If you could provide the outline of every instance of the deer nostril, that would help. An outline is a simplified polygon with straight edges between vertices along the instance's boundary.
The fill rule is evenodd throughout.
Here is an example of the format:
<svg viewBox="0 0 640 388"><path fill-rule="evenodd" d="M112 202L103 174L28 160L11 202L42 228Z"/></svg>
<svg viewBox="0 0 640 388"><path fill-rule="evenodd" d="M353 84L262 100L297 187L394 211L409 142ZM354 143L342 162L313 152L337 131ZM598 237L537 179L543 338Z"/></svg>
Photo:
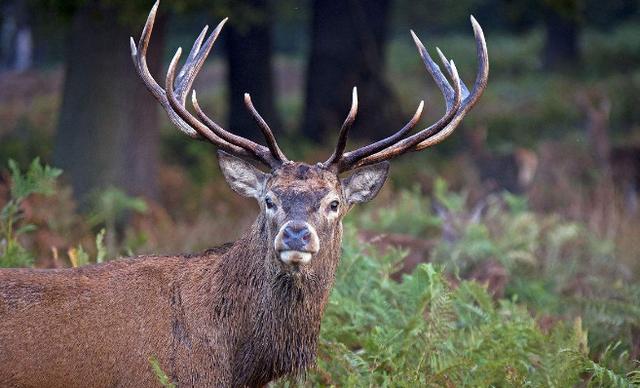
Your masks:
<svg viewBox="0 0 640 388"><path fill-rule="evenodd" d="M285 226L283 232L283 241L290 249L297 250L301 250L310 242L311 238L311 233L305 224L295 224Z"/></svg>

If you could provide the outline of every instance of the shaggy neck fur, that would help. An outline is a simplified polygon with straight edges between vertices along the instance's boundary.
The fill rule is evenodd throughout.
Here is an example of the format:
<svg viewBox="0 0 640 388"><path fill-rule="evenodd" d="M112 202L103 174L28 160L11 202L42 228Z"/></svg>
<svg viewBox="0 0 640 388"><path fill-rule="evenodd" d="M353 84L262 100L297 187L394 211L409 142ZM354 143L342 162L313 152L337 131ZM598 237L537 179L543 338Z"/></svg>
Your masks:
<svg viewBox="0 0 640 388"><path fill-rule="evenodd" d="M212 268L213 276L207 274L209 295L213 296L211 313L214 327L221 329L218 337L224 339L231 369L230 373L233 386L259 386L285 375L302 375L306 369L314 364L321 319L335 276L335 271L339 258L342 234L341 226L336 227L335 236L321 236L325 244L309 265L296 272L286 271L275 258L271 241L267 236L264 216L260 216L246 235L231 246L228 251L218 258Z"/></svg>

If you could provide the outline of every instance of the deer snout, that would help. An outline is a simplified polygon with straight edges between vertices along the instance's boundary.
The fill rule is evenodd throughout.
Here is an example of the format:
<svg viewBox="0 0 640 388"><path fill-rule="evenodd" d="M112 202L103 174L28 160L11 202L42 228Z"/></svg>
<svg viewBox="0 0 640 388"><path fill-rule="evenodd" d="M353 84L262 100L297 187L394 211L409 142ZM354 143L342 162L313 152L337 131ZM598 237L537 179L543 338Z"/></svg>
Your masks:
<svg viewBox="0 0 640 388"><path fill-rule="evenodd" d="M311 238L311 233L309 229L305 223L290 222L284 227L283 232L283 243L291 250L304 251L306 246L309 242Z"/></svg>
<svg viewBox="0 0 640 388"><path fill-rule="evenodd" d="M300 221L287 221L281 228L275 239L275 248L279 256L280 260L286 264L307 264L311 259L314 254L318 252L319 248L319 240L315 228L306 222Z"/></svg>

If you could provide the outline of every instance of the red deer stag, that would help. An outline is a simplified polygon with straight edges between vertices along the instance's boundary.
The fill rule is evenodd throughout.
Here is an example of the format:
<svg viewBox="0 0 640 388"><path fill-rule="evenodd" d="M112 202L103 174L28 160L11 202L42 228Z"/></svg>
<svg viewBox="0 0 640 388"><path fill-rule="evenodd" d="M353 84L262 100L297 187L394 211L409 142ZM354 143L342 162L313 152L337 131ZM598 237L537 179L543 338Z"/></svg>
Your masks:
<svg viewBox="0 0 640 388"><path fill-rule="evenodd" d="M180 386L262 386L279 377L300 375L314 363L321 319L334 279L340 256L343 217L356 204L372 200L384 183L388 169L388 159L432 146L448 137L478 100L487 84L488 60L485 40L480 25L471 17L480 69L471 92L461 83L455 65L440 54L451 81L451 85L416 36L411 33L427 69L446 98L446 114L434 124L410 136L404 136L418 123L423 107L421 102L413 118L394 135L351 152L345 152L348 133L355 119L358 104L355 87L351 107L332 155L324 163L308 164L288 160L279 147L271 130L255 109L248 94L244 102L266 138L266 147L223 129L201 110L194 91L192 98L195 116L185 108L186 96L226 20L225 18L205 41L206 27L196 40L183 67L176 72L182 49L173 56L163 89L148 72L146 57L158 4L151 11L137 46L131 39L132 57L140 77L168 114L172 123L188 136L213 143L218 149L220 168L234 192L257 199L261 209L253 226L236 242L195 255L159 257L142 256L74 269L49 270L17 269L0 271L0 387L137 387L157 385L147 359L154 355L171 380ZM267 174L244 160L256 161L270 170ZM355 169L352 175L341 179L340 174Z"/></svg>

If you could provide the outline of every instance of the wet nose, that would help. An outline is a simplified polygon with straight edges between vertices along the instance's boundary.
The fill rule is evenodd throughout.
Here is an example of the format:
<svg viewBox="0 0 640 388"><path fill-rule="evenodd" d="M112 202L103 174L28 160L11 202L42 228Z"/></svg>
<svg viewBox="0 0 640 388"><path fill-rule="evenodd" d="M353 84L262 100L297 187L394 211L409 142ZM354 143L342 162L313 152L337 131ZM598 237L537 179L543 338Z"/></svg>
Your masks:
<svg viewBox="0 0 640 388"><path fill-rule="evenodd" d="M311 238L311 232L307 227L306 223L293 221L288 223L285 227L282 235L284 244L291 250L295 250L304 251Z"/></svg>

